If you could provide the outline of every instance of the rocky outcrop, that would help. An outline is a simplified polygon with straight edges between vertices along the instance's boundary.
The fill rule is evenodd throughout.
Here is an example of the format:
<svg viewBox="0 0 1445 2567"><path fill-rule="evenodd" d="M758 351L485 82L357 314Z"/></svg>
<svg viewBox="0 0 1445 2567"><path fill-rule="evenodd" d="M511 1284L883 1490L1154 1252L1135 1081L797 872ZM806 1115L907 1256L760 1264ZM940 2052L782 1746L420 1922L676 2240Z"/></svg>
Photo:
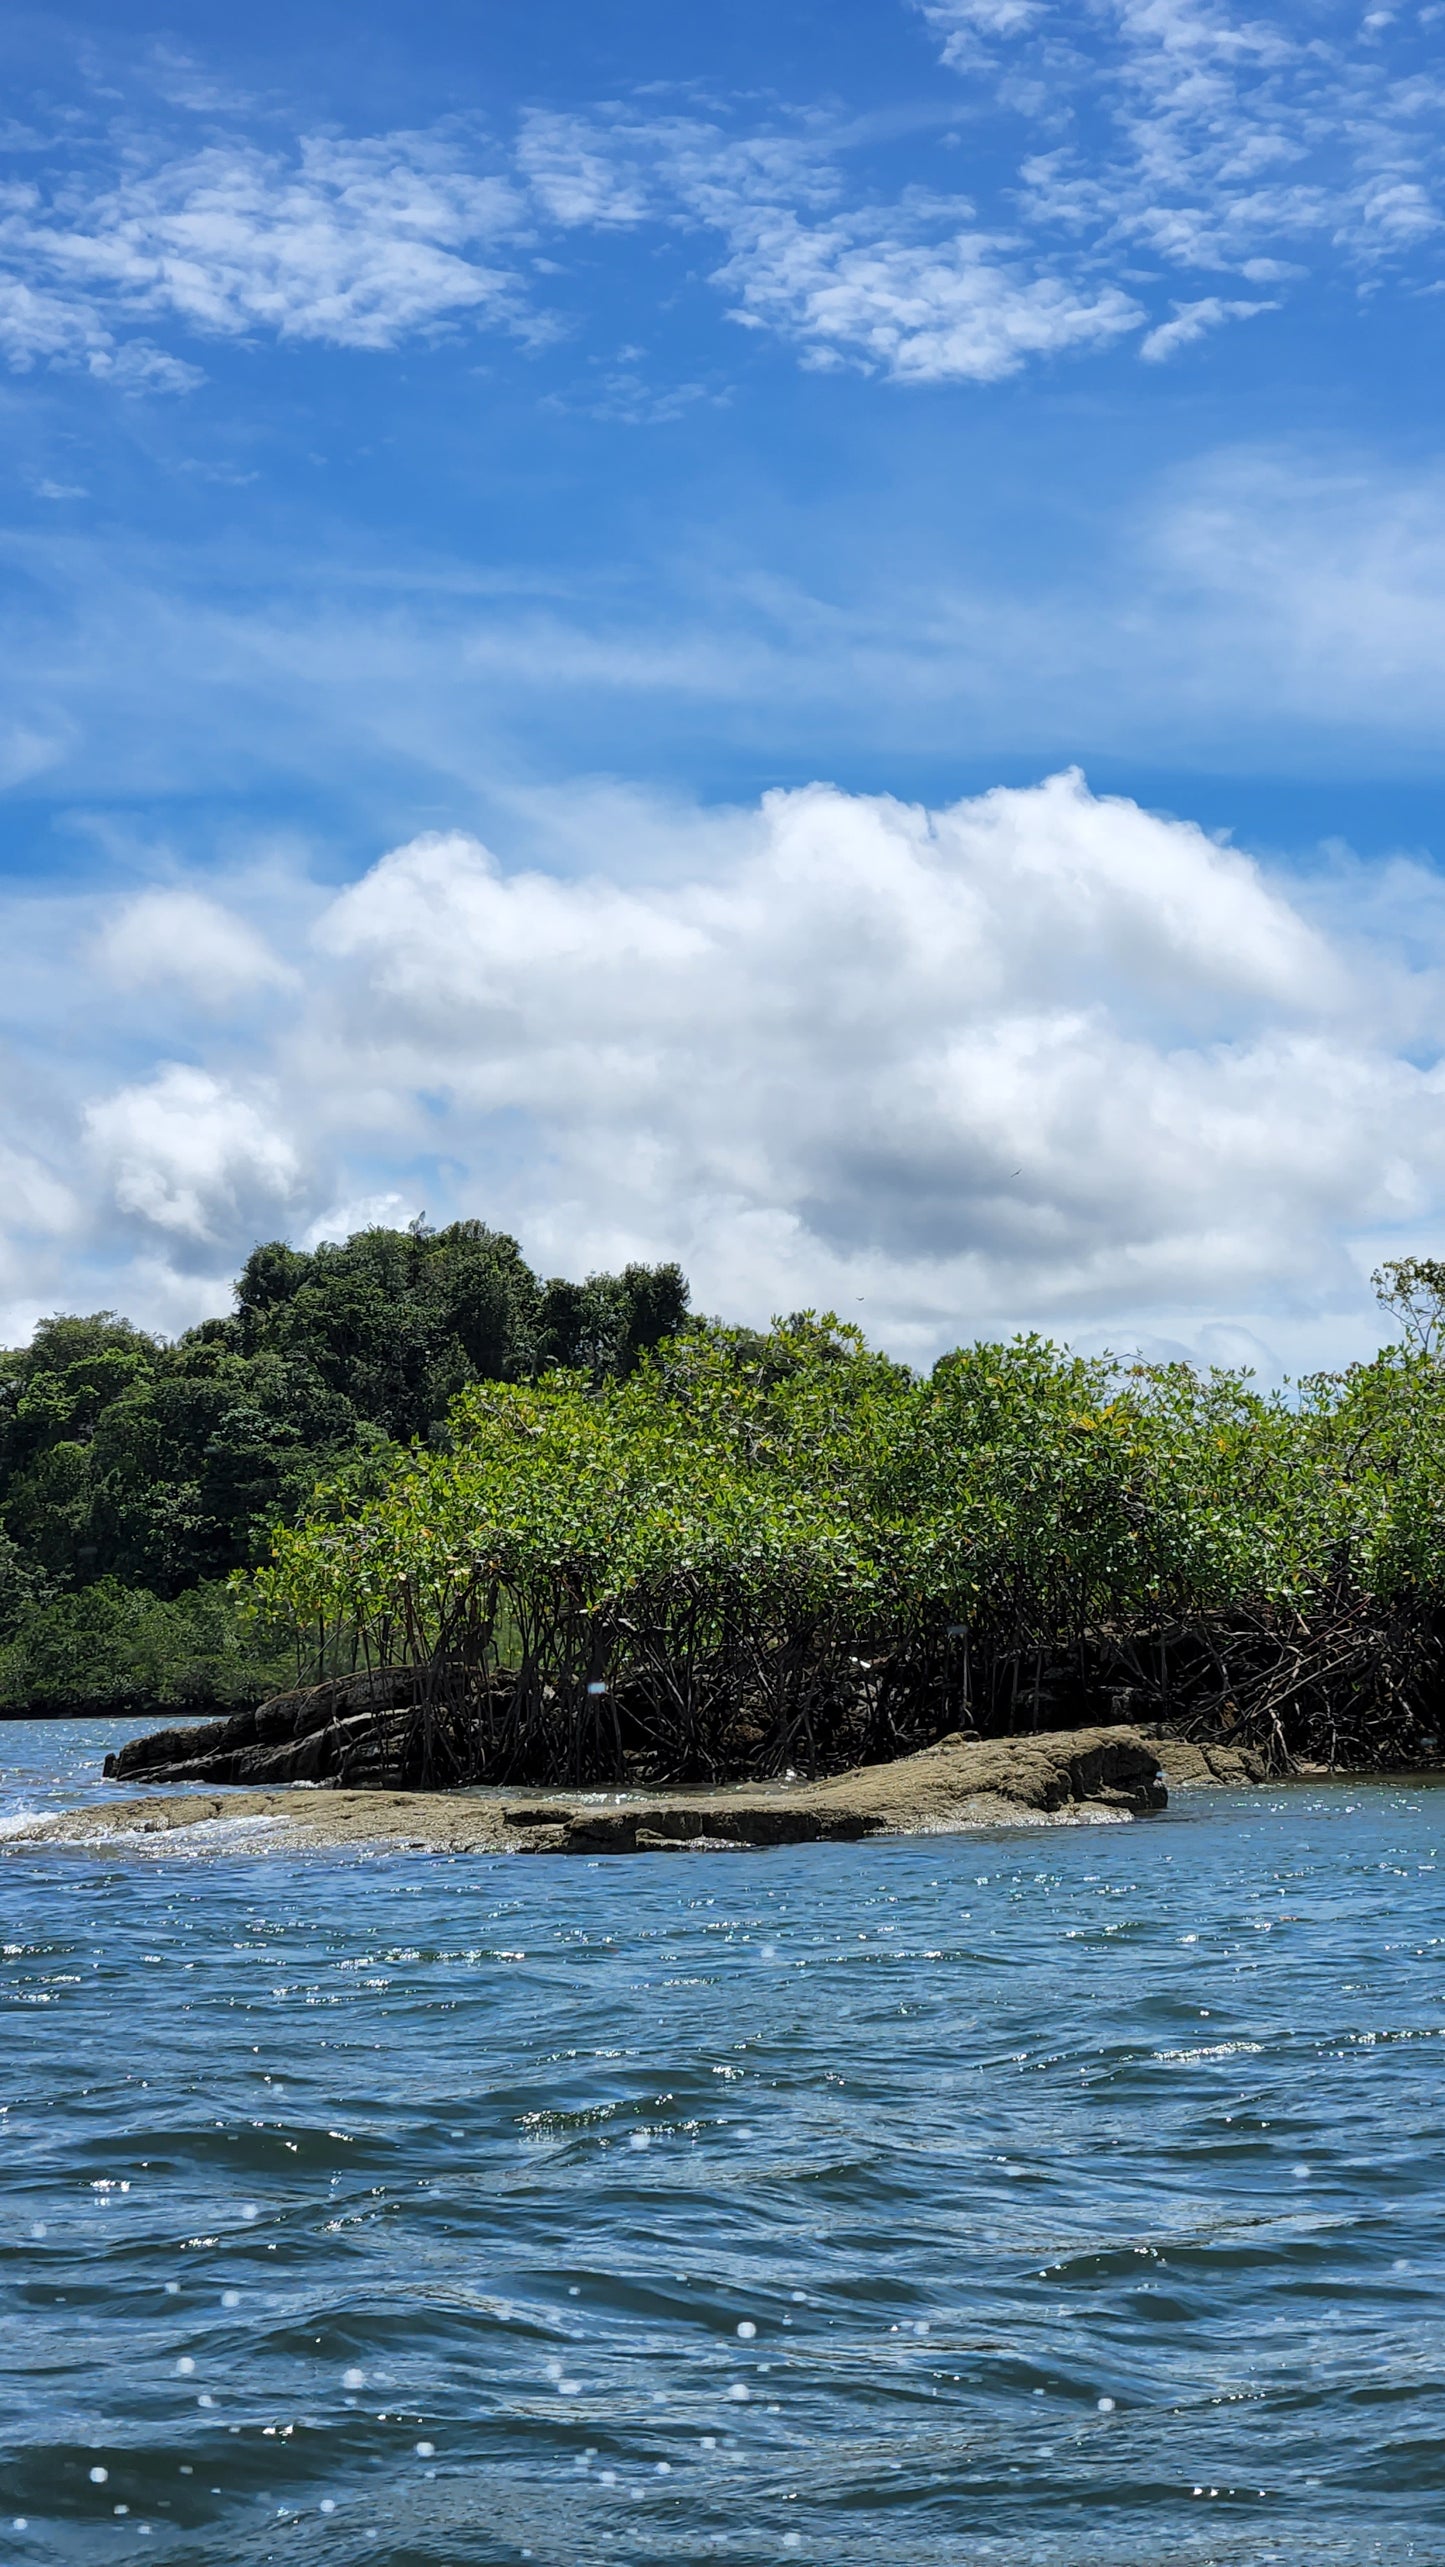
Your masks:
<svg viewBox="0 0 1445 2567"><path fill-rule="evenodd" d="M1199 1743L1160 1736L1153 1740L1167 1784L1172 1787L1190 1787L1227 1784L1258 1785L1269 1779L1266 1759L1255 1750L1212 1743Z"/></svg>
<svg viewBox="0 0 1445 2567"><path fill-rule="evenodd" d="M157 1732L129 1742L105 1760L104 1776L120 1781L143 1775L149 1783L260 1784L330 1781L364 1783L373 1770L386 1782L396 1782L406 1712L416 1703L419 1679L412 1670L385 1669L358 1673L287 1693L218 1721Z"/></svg>
<svg viewBox="0 0 1445 2567"><path fill-rule="evenodd" d="M903 1834L945 1833L980 1827L1127 1819L1165 1806L1158 1748L1133 1728L1111 1727L988 1741L951 1736L918 1754L814 1784L743 1786L714 1792L543 1794L332 1789L323 1793L250 1790L109 1804L44 1822L31 1835L72 1842L119 1836L161 1838L222 1821L234 1846L247 1821L283 1820L291 1843L330 1847L379 1842L450 1851L486 1850L591 1855L747 1848ZM255 1841L277 1849L275 1826Z"/></svg>
<svg viewBox="0 0 1445 2567"><path fill-rule="evenodd" d="M716 1793L657 1795L601 1806L504 1804L505 1823L521 1850L580 1852L687 1850L696 1845L756 1846L801 1841L851 1841L876 1834L945 1832L962 1827L1043 1819L1139 1815L1165 1806L1156 1750L1131 1730L1103 1729L983 1742L952 1735L918 1754L790 1790L743 1787Z"/></svg>

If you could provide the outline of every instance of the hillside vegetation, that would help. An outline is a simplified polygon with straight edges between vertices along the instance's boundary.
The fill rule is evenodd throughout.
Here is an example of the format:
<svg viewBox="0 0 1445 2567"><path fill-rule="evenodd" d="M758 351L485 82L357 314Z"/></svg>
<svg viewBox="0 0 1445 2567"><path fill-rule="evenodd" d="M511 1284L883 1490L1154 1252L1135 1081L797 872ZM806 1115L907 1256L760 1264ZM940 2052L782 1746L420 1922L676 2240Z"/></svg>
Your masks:
<svg viewBox="0 0 1445 2567"><path fill-rule="evenodd" d="M35 1710L193 1708L241 1702L297 1674L296 1633L241 1614L227 1580L265 1560L273 1527L294 1520L321 1479L349 1472L360 1487L394 1467L407 1447L446 1437L450 1402L471 1383L528 1379L561 1362L596 1380L621 1372L684 1320L688 1289L676 1266L636 1267L581 1283L538 1280L511 1238L470 1220L437 1231L372 1229L306 1253L275 1242L254 1250L236 1286L234 1311L166 1344L110 1312L45 1320L27 1347L0 1353L0 1706Z"/></svg>

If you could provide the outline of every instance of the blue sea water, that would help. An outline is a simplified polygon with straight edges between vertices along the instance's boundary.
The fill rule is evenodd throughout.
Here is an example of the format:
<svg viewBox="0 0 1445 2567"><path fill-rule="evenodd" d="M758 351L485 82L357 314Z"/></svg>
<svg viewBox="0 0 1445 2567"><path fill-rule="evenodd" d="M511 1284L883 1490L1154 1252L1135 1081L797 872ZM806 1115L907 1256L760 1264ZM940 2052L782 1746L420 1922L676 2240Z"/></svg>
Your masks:
<svg viewBox="0 0 1445 2567"><path fill-rule="evenodd" d="M863 1845L605 1859L291 1855L28 1845L14 1814L98 1792L98 1756L122 1731L71 1724L0 1728L0 2149L0 2559L415 2567L809 2561L817 2567L1162 2567L1350 2567L1445 2558L1444 1792L1392 1782L1184 1796L1158 1821Z"/></svg>

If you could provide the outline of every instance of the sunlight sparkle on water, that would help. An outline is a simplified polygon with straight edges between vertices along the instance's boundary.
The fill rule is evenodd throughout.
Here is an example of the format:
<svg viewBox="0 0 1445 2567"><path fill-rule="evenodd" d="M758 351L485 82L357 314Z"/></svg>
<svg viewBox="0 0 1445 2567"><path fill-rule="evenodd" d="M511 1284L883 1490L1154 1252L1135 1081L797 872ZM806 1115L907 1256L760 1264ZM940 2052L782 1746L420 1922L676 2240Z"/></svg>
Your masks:
<svg viewBox="0 0 1445 2567"><path fill-rule="evenodd" d="M23 2558L83 2559L87 2540L146 2537L181 2563L237 2555L252 2518L450 2567L445 2491L472 2526L466 2567L532 2554L565 2567L632 2560L806 2552L828 2567L935 2567L959 2545L1027 2567L1144 2567L1248 2505L1247 2566L1360 2567L1445 2553L1429 2384L1444 2361L1437 1968L1445 1937L1433 1794L1362 1788L1199 1801L1081 1852L1078 1837L977 1839L589 1865L496 1861L57 1858L6 1839L6 2161L18 2209L6 2282L37 2385L11 2387L5 2475ZM54 2360L70 2365L75 2441L62 2440L43 2383ZM786 1973L751 1966L786 1945Z"/></svg>

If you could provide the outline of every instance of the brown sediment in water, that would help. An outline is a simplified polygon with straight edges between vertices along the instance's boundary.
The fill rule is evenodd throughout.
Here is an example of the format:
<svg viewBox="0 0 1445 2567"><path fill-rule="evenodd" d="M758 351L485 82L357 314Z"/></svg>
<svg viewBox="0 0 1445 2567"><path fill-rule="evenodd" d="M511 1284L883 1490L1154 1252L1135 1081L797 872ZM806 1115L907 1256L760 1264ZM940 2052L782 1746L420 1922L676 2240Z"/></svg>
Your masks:
<svg viewBox="0 0 1445 2567"><path fill-rule="evenodd" d="M983 1827L1125 1819L1163 1808L1166 1796L1160 1768L1184 1783L1254 1779L1230 1750L1199 1751L1116 1726L983 1741L953 1735L916 1754L814 1783L735 1786L715 1791L409 1791L287 1788L180 1791L102 1804L45 1819L26 1832L27 1844L115 1842L198 1851L224 1828L227 1850L347 1849L370 1845L447 1852L627 1853L744 1848L790 1843L953 1832Z"/></svg>

